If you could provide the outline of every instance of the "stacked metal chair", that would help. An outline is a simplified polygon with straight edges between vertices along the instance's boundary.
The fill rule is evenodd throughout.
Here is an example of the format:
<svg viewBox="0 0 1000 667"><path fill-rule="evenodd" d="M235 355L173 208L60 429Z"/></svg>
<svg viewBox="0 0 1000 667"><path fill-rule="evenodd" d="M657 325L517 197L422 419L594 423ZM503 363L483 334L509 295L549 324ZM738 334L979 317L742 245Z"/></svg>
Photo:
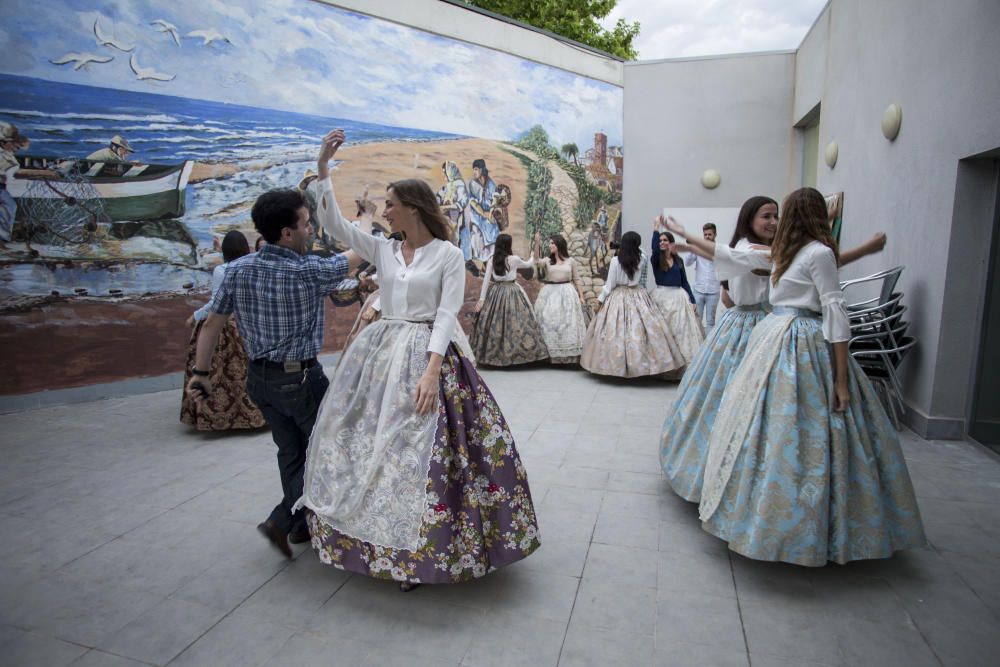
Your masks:
<svg viewBox="0 0 1000 667"><path fill-rule="evenodd" d="M903 294L894 290L904 267L900 266L864 277L842 282L852 334L849 345L850 354L855 358L871 381L895 426L899 428L899 420L904 411L902 386L897 373L899 365L916 342L914 338L906 335L909 324L902 318L907 309L901 302ZM853 303L851 298L862 298Z"/></svg>

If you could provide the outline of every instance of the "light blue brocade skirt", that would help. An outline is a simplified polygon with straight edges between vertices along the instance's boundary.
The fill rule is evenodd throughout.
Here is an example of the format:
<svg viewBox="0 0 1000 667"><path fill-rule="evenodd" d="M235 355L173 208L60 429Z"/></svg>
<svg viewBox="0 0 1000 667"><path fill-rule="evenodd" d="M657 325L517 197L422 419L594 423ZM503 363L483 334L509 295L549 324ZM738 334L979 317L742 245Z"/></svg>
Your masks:
<svg viewBox="0 0 1000 667"><path fill-rule="evenodd" d="M792 309L777 308L755 328L745 355L746 367L735 371L716 418L702 493L701 514L704 529L727 542L730 549L754 559L820 566L828 563L888 557L898 550L925 546L926 540L915 497L896 431L858 364L849 356L848 375L850 404L843 413L834 412L834 372L832 349L823 338L820 318ZM720 476L713 463L730 435L729 472ZM747 425L745 432L724 433L719 425L728 426L739 412ZM771 368L766 377L753 377L761 353L770 358L760 371ZM762 341L773 350L769 351L754 343Z"/></svg>
<svg viewBox="0 0 1000 667"><path fill-rule="evenodd" d="M726 387L732 375L742 360L753 329L767 314L762 306L745 306L727 309L690 364L678 388L677 398L663 426L661 434L660 460L664 473L674 491L687 501L699 502L710 434Z"/></svg>

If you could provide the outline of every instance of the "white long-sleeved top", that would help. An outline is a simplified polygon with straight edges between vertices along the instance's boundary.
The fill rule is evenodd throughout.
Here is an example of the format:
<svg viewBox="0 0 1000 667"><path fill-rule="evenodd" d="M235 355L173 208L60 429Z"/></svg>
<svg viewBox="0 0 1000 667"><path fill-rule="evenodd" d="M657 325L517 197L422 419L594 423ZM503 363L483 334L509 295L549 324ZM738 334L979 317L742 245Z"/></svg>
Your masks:
<svg viewBox="0 0 1000 667"><path fill-rule="evenodd" d="M533 268L536 260L532 259L525 260L516 255L509 255L506 260L507 272L503 275L494 275L492 259L487 262L488 268L483 281L479 300L480 304L484 301L489 287L492 282L512 282L516 280L518 270L525 268Z"/></svg>
<svg viewBox="0 0 1000 667"><path fill-rule="evenodd" d="M209 306L222 284L224 279L226 270L228 263L224 263L217 266L213 269L211 284L211 294L212 296L206 304L194 312L193 316L196 321L202 321L206 319L210 313Z"/></svg>
<svg viewBox="0 0 1000 667"><path fill-rule="evenodd" d="M719 280L729 280L729 295L736 306L744 306L755 305L767 302L769 289L769 276L762 276L751 273L748 269L745 261L734 261L734 257L743 257L743 253L756 253L767 260L767 272L771 269L768 251L753 250L751 242L745 238L738 240L735 248L731 249L721 244L716 244L715 270ZM718 252L721 247L726 247L729 252L723 253Z"/></svg>
<svg viewBox="0 0 1000 667"><path fill-rule="evenodd" d="M374 236L345 220L337 204L331 180L325 178L319 188L319 200L317 204L317 216L324 229L334 238L350 247L365 260L375 265L379 276L381 310L383 318L433 322L433 329L428 347L429 352L444 355L455 331L458 313L464 301L465 270L463 253L458 247L447 241L436 239L416 249L411 263L407 266L402 255L402 242Z"/></svg>
<svg viewBox="0 0 1000 667"><path fill-rule="evenodd" d="M685 265L689 266L696 265L695 278L692 286L695 290L704 294L718 294L720 291L720 287L713 261L696 254L692 252L685 260Z"/></svg>
<svg viewBox="0 0 1000 667"><path fill-rule="evenodd" d="M811 241L797 253L787 270L770 289L770 301L773 307L785 306L805 309L822 314L822 328L824 338L832 343L849 341L851 336L849 320L839 282L837 262L832 249L817 241ZM719 260L743 263L745 271L751 269L772 270L769 254L762 251L740 251L718 243L716 249L717 270L720 265Z"/></svg>
<svg viewBox="0 0 1000 667"><path fill-rule="evenodd" d="M598 299L602 303L606 300L616 286L628 286L630 287L639 286L647 290L648 276L648 271L643 270L648 263L646 255L642 254L639 265L636 269L635 273L631 279L620 265L617 257L612 258L609 266L607 278Z"/></svg>

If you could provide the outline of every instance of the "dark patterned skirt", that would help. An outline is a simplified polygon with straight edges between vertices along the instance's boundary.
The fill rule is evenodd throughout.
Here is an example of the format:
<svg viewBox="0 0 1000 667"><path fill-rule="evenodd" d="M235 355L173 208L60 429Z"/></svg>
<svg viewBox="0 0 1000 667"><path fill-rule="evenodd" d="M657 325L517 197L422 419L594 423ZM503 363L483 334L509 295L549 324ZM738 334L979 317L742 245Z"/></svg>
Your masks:
<svg viewBox="0 0 1000 667"><path fill-rule="evenodd" d="M203 431L214 431L262 428L266 423L262 414L246 393L247 358L242 340L233 318L229 318L221 333L213 358L210 379L213 387L212 396L199 407L183 390L180 421ZM186 360L184 386L190 381L195 361L197 340L204 322L199 322L193 329Z"/></svg>
<svg viewBox="0 0 1000 667"><path fill-rule="evenodd" d="M423 470L422 464L413 463L425 446L430 449L425 483L418 497L422 511L413 524L419 536L414 549L375 544L342 532L311 510L306 512L314 547L322 563L375 578L414 583L454 583L481 577L496 569L527 557L539 546L538 527L525 470L517 452L511 432L495 400L471 362L453 342L445 355L440 375L439 404L432 442L407 439L402 449L395 449L390 461L373 472L376 476L395 466L404 471ZM370 393L367 397L322 406L307 462L305 506L310 507L309 495L329 500L318 477L333 478L344 471L334 460L346 461L349 469L359 443L368 443L377 436L360 432L356 422L333 421L351 410L351 401L365 403L385 400ZM380 351L399 347L396 340L406 334L387 330L393 323L378 323L365 329L346 354L327 396L338 393L338 378L365 380L367 370L378 363ZM386 503L403 502L413 494L400 493L369 503L371 493L361 499L362 514L380 517ZM352 522L358 532L393 534L395 528L368 519ZM324 410L336 413L329 421L337 424L336 442L327 440L322 424L327 422ZM421 358L425 356L426 342L418 337L412 347ZM344 483L330 485L335 494L343 489ZM356 484L360 477L352 473L344 477ZM363 355L356 365L352 357ZM318 434L326 441L317 443Z"/></svg>
<svg viewBox="0 0 1000 667"><path fill-rule="evenodd" d="M470 339L470 343L478 363L497 367L523 364L548 359L549 353L541 329L535 318L533 309L523 289L514 282L495 282L489 286L481 311L477 315Z"/></svg>

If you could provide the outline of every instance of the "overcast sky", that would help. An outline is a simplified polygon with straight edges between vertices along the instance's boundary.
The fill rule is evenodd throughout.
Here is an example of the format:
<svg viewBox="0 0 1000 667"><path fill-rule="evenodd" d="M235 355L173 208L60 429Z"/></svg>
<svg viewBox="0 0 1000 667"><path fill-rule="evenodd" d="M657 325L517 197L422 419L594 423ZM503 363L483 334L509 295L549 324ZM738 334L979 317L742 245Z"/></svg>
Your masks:
<svg viewBox="0 0 1000 667"><path fill-rule="evenodd" d="M609 28L620 18L641 23L641 31L635 43L639 60L645 60L761 51L793 49L797 47L825 5L827 0L618 0L618 4L603 24Z"/></svg>

